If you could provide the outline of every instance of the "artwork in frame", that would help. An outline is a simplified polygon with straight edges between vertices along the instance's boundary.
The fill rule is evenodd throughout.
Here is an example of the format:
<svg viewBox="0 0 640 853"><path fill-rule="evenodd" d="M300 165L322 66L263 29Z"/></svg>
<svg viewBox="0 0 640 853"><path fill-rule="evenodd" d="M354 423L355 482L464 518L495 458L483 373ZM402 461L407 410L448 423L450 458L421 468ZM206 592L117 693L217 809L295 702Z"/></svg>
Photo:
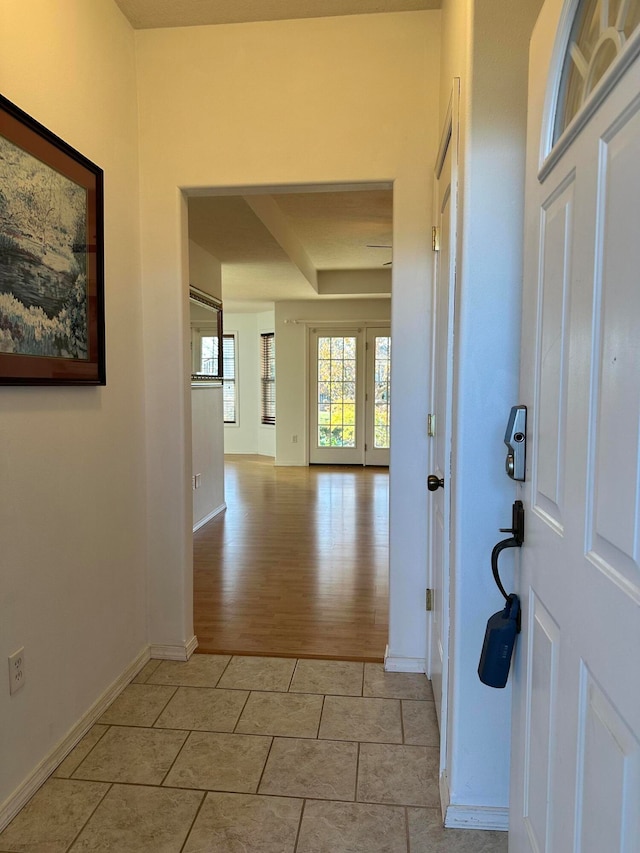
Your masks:
<svg viewBox="0 0 640 853"><path fill-rule="evenodd" d="M103 173L101 169L5 98L0 95L0 385L105 385L103 199Z"/></svg>

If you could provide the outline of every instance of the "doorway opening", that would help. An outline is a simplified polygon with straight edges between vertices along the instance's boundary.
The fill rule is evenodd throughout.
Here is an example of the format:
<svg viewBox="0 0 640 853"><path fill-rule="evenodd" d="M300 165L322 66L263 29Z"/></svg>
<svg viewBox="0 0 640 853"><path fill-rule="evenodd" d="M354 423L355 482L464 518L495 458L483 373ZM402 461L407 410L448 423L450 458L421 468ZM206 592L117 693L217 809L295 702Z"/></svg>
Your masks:
<svg viewBox="0 0 640 853"><path fill-rule="evenodd" d="M194 624L202 651L383 661L388 631L388 517L391 383L390 372L391 249L393 234L391 185L358 185L245 191L240 195L198 195L189 198L190 283L222 299L224 322L224 375L216 387L192 389L194 424L194 478L203 483L195 458L196 436L212 445L210 464L225 486L218 505L194 521ZM214 400L208 424L197 423L195 393L200 402L206 392ZM272 360L263 364L262 349L267 337L273 344Z"/></svg>

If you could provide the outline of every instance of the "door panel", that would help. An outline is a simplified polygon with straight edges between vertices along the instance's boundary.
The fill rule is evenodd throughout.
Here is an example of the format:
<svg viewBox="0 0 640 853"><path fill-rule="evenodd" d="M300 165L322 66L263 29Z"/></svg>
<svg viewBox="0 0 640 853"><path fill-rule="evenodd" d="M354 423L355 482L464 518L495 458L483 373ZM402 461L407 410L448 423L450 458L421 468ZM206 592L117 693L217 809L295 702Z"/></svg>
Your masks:
<svg viewBox="0 0 640 853"><path fill-rule="evenodd" d="M640 105L636 103L633 110L606 135L601 147L599 183L601 190L598 202L596 227L599 250L595 273L595 302L599 307L594 332L594 350L599 349L598 369L594 371L592 404L595 414L591 424L590 443L592 450L588 473L587 493L591 496L588 529L590 557L613 579L618 578L629 585L629 591L640 604L639 550L640 482L637 476L621 476L625 471L639 472L640 388L638 369L640 362L639 326L640 300L637 272L640 268L640 242L637 237L640 220ZM625 351L628 341L632 346L632 352Z"/></svg>
<svg viewBox="0 0 640 853"><path fill-rule="evenodd" d="M391 346L390 330L387 326L379 328L366 328L366 401L365 412L366 426L365 449L365 465L389 466L391 389L390 384Z"/></svg>
<svg viewBox="0 0 640 853"><path fill-rule="evenodd" d="M328 330L313 330L310 336L310 446L309 459L311 463L340 464L362 464L364 460L364 430L362 413L363 391L363 343L361 330Z"/></svg>
<svg viewBox="0 0 640 853"><path fill-rule="evenodd" d="M428 638L427 659L441 735L441 771L445 770L447 750L448 664L449 636L449 568L451 493L451 410L453 394L453 341L456 273L457 159L459 81L455 80L446 119L436 169L436 224L439 235L439 247L434 256L433 359L430 459L430 472L443 481L444 486L431 493L429 498L430 562L429 584L432 589L432 609L428 624Z"/></svg>
<svg viewBox="0 0 640 853"><path fill-rule="evenodd" d="M536 507L560 533L563 529L567 400L568 340L566 332L569 321L572 240L573 234L574 182L572 174L551 195L542 207L542 232L541 241L542 285L540 289L541 304L539 308L538 353L536 391L539 402L536 423L538 436L536 462L534 468Z"/></svg>
<svg viewBox="0 0 640 853"><path fill-rule="evenodd" d="M554 791L552 785L551 769L556 746L556 731L558 684L558 665L560 634L559 627L541 601L532 595L530 601L530 611L528 644L530 652L526 690L529 712L526 728L526 743L524 806L525 820L534 845L534 849L545 850L552 832L554 809Z"/></svg>
<svg viewBox="0 0 640 853"><path fill-rule="evenodd" d="M528 478L521 491L527 514L526 539L520 555L519 590L523 603L523 623L514 670L514 710L509 850L513 853L634 853L640 837L640 680L636 658L640 643L640 333L639 242L640 202L640 59L634 60L558 159L538 180L540 119L530 123L526 215L525 281L522 332L521 402L529 406L531 428ZM544 87L547 70L533 65L531 103L536 103L535 86ZM545 51L537 43L531 55L542 56ZM551 27L544 36L551 43L555 35Z"/></svg>

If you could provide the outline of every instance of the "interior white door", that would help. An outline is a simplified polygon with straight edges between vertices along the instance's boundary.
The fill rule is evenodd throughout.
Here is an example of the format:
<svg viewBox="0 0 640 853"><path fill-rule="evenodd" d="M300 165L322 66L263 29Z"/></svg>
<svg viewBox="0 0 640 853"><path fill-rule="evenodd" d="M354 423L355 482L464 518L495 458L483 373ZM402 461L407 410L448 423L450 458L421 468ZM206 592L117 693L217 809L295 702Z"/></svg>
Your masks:
<svg viewBox="0 0 640 853"><path fill-rule="evenodd" d="M431 436L430 469L434 482L443 483L430 495L430 587L432 591L432 608L428 628L428 645L427 654L441 736L441 754L445 755L447 701L449 628L449 563L451 484L450 472L452 383L453 371L453 341L456 269L457 145L458 82L456 80L448 112L436 167L436 192L437 248L435 260L433 322L433 397L429 432Z"/></svg>
<svg viewBox="0 0 640 853"><path fill-rule="evenodd" d="M509 850L513 853L631 853L640 849L640 400L640 77L640 60L629 61L625 71L603 78L605 96L565 133L561 155L538 175L543 117L536 112L543 101L563 5L559 0L547 0L532 48L526 203L525 284L522 332L521 401L529 407L527 481L521 490L526 512L526 533L521 555L519 589L523 612L514 677L514 711ZM595 27L634 9L637 20L638 3L602 1L596 10Z"/></svg>
<svg viewBox="0 0 640 853"><path fill-rule="evenodd" d="M391 340L389 327L374 328L369 326L366 330L366 365L365 420L365 465L382 466L389 466L390 438L390 417L391 395L390 375L391 355Z"/></svg>
<svg viewBox="0 0 640 853"><path fill-rule="evenodd" d="M328 329L312 329L310 333L310 414L309 463L340 464L364 464L364 343L362 329Z"/></svg>

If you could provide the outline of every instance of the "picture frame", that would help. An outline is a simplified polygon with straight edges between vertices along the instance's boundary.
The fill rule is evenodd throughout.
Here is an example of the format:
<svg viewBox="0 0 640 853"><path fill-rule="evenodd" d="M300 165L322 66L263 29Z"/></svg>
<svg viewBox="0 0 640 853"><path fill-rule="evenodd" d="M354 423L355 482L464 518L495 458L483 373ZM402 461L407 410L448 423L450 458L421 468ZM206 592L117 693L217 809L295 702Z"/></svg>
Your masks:
<svg viewBox="0 0 640 853"><path fill-rule="evenodd" d="M203 353L203 342L199 327L201 323L192 324L192 370L191 379L192 385L221 383L223 379L223 302L190 284L189 291L189 299L191 304L210 312L211 320L204 324L206 328L206 333L204 337L208 344L207 353Z"/></svg>
<svg viewBox="0 0 640 853"><path fill-rule="evenodd" d="M104 181L103 170L0 94L0 385L106 385L104 295Z"/></svg>

